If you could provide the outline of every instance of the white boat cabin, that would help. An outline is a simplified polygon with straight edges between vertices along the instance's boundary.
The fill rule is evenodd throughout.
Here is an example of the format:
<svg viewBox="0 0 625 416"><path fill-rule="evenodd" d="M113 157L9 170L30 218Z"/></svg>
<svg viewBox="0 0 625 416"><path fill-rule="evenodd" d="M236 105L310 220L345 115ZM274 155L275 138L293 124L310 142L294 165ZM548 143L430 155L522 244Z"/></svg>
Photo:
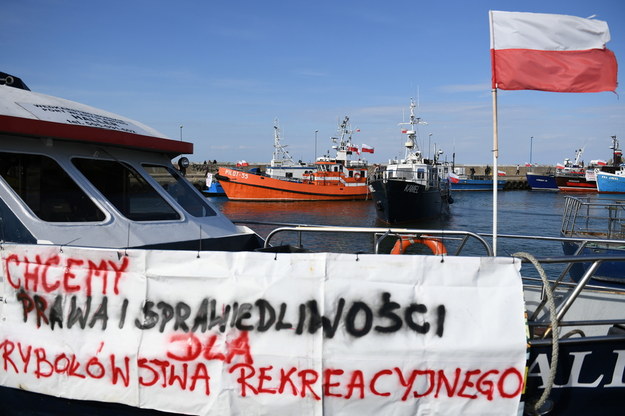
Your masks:
<svg viewBox="0 0 625 416"><path fill-rule="evenodd" d="M234 225L216 209L172 166L171 159L181 154L192 152L192 143L170 140L147 126L120 116L77 103L6 85L0 85L0 208L2 241L32 244L53 244L113 248L147 248L196 250L257 248L259 237L247 228Z"/></svg>

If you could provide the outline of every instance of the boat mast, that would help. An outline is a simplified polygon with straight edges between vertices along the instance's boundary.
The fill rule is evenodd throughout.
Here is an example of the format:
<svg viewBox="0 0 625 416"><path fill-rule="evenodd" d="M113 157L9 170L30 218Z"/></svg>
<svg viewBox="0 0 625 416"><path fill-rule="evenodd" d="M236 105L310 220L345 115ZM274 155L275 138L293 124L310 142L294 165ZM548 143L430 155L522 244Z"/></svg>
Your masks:
<svg viewBox="0 0 625 416"><path fill-rule="evenodd" d="M616 135L612 136L611 135L612 140L612 144L610 148L613 150L613 166L615 167L619 167L622 162L622 153L620 149L619 148L619 143Z"/></svg>
<svg viewBox="0 0 625 416"><path fill-rule="evenodd" d="M574 166L579 166L580 160L583 153L584 148L582 148L576 150L576 155L574 163Z"/></svg>
<svg viewBox="0 0 625 416"><path fill-rule="evenodd" d="M339 161L347 162L347 156L351 151L350 149L353 147L352 142L352 131L349 122L349 117L345 116L344 120L339 124L338 131L338 137L332 137L331 140L337 144L332 147L336 150L336 160Z"/></svg>
<svg viewBox="0 0 625 416"><path fill-rule="evenodd" d="M279 166L283 165L287 166L291 166L295 164L291 156L286 149L286 146L281 144L280 139L280 130L279 126L278 119L274 119L274 149L272 157L271 166Z"/></svg>
<svg viewBox="0 0 625 416"><path fill-rule="evenodd" d="M417 117L416 118L415 111L416 105L414 100L415 99L411 98L410 111L410 117L408 123L399 123L399 125L407 125L411 127L408 129L403 129L401 133L407 134L406 142L403 144L406 148L405 153L405 161L412 157L421 158L421 153L419 150L417 142L417 126L420 124L428 124Z"/></svg>

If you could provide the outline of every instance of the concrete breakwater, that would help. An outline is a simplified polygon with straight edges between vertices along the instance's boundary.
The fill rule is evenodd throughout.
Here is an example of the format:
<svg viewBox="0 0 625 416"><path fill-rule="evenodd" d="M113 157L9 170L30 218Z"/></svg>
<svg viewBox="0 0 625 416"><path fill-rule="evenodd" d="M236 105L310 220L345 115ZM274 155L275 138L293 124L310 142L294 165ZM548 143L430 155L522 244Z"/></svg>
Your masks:
<svg viewBox="0 0 625 416"><path fill-rule="evenodd" d="M530 171L541 174L545 174L555 171L555 167L545 165L529 167L518 165L501 165L497 167L499 171L506 174L498 177L501 179L506 179L506 184L503 190L524 190L529 188L526 178L526 173ZM186 170L185 177L199 189L205 189L205 178L207 172L216 173L219 167L237 168L235 162L207 162L202 163L192 162ZM458 164L454 166L463 169L468 175L473 168L475 175L485 175L487 168L490 168L492 174L492 165L462 165ZM259 168L262 172L268 164L264 163L262 164L251 164L241 169L248 170L254 168ZM369 165L369 174L373 173L374 169L378 166L384 167L384 164L380 165Z"/></svg>

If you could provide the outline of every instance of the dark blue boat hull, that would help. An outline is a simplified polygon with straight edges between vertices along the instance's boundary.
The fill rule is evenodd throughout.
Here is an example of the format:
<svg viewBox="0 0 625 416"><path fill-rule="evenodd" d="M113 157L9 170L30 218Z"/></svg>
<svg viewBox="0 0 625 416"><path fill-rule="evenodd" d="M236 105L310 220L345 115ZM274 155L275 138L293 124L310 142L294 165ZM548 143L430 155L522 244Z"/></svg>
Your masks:
<svg viewBox="0 0 625 416"><path fill-rule="evenodd" d="M452 190L457 191L493 191L493 179L460 179L456 182L451 182L450 186ZM497 190L503 190L506 182L506 180L502 179L497 179Z"/></svg>
<svg viewBox="0 0 625 416"><path fill-rule="evenodd" d="M605 262L600 265L589 283L621 288L625 288L625 262ZM625 247L620 248L585 247L580 256L615 255L625 256ZM580 280L591 263L574 263L569 272L572 279L576 282ZM579 244L574 242L562 242L564 255L573 255L578 250Z"/></svg>
<svg viewBox="0 0 625 416"><path fill-rule="evenodd" d="M370 183L374 190L373 195L376 205L376 210L378 219L386 223L391 224L415 222L436 218L449 214L449 205L451 198L448 191L444 189L431 188L426 190L424 186L416 183L398 180L391 180L385 181L380 180Z"/></svg>
<svg viewBox="0 0 625 416"><path fill-rule="evenodd" d="M531 190L554 191L559 191L556 180L554 175L543 175L532 173L527 173L526 177Z"/></svg>
<svg viewBox="0 0 625 416"><path fill-rule="evenodd" d="M218 196L225 195L225 191L221 185L218 181L213 181L211 185L211 186L206 189L202 190L203 193L207 195L214 196Z"/></svg>
<svg viewBox="0 0 625 416"><path fill-rule="evenodd" d="M563 415L622 415L624 410L625 385L623 381L623 360L619 359L625 346L625 338L617 335L612 339L608 337L590 342L580 337L571 338L560 341L556 375L549 399L552 409L546 414L550 416ZM549 368L544 364L551 363L552 346L549 344L540 346L531 346L529 350L528 375L524 400L525 404L526 414L531 402L536 402L544 390L544 384Z"/></svg>
<svg viewBox="0 0 625 416"><path fill-rule="evenodd" d="M1 408L0 415L5 416L124 416L178 416L179 414L170 413L147 409L143 409L116 403L99 402L95 401L73 400L41 394L0 386L0 398Z"/></svg>

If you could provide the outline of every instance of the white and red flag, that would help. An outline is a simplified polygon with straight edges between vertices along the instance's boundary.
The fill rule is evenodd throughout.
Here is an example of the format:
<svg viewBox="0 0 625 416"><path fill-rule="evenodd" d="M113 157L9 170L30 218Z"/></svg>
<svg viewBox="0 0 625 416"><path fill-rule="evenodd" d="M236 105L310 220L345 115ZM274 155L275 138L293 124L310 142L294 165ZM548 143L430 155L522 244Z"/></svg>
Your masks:
<svg viewBox="0 0 625 416"><path fill-rule="evenodd" d="M358 154L360 154L359 150L357 146L349 146L347 149L348 151L355 152Z"/></svg>
<svg viewBox="0 0 625 416"><path fill-rule="evenodd" d="M537 90L557 92L588 92L615 91L617 84L617 62L614 53L605 47L610 38L609 28L606 22L598 20L565 15L516 12L490 11L492 87L505 90Z"/></svg>
<svg viewBox="0 0 625 416"><path fill-rule="evenodd" d="M361 152L366 153L374 153L374 148L368 145L364 144L362 144L361 147Z"/></svg>

